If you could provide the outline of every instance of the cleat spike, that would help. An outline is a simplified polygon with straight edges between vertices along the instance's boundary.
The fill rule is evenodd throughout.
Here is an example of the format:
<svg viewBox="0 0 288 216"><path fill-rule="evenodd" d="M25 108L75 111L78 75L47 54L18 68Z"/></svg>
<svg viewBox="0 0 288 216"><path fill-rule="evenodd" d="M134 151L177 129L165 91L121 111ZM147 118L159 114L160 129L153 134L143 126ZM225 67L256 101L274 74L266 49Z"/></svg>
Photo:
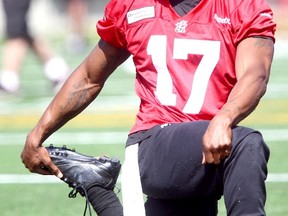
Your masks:
<svg viewBox="0 0 288 216"><path fill-rule="evenodd" d="M60 151L57 147L55 150L55 155L59 155Z"/></svg>

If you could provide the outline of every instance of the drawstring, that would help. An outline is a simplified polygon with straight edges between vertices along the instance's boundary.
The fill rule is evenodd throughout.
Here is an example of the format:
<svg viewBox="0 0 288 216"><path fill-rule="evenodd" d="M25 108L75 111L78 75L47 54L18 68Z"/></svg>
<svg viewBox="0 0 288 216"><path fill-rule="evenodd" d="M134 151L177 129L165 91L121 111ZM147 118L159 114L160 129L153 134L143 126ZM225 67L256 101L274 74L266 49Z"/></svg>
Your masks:
<svg viewBox="0 0 288 216"><path fill-rule="evenodd" d="M77 194L79 193L83 196L85 196L86 202L83 216L86 216L87 209L87 207L89 211L89 215L92 216L91 208L88 198L88 194L86 189L80 186L76 186L76 187L72 189L68 195L69 198L76 198ZM117 188L117 192L114 192L117 194L122 190L116 185L114 186ZM94 186L98 186L100 185L96 184L88 188L90 188Z"/></svg>

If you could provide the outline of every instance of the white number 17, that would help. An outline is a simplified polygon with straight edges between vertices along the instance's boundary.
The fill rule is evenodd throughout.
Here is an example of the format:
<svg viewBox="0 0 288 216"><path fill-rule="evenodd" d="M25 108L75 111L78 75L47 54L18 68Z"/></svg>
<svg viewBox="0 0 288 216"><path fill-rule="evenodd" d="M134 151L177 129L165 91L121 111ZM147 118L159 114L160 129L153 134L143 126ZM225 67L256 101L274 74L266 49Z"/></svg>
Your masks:
<svg viewBox="0 0 288 216"><path fill-rule="evenodd" d="M203 56L195 72L192 84L191 92L183 111L184 113L197 114L201 111L203 104L210 77L215 67L219 60L220 54L220 42L218 41L188 39L180 39L176 38L174 40L173 59L177 59L188 60L188 54L204 55ZM167 50L167 37L164 35L152 35L148 44L147 51L148 55L151 55L153 64L157 71L157 84L155 94L161 103L164 105L176 106L176 96L173 92L173 81L167 66L166 54Z"/></svg>

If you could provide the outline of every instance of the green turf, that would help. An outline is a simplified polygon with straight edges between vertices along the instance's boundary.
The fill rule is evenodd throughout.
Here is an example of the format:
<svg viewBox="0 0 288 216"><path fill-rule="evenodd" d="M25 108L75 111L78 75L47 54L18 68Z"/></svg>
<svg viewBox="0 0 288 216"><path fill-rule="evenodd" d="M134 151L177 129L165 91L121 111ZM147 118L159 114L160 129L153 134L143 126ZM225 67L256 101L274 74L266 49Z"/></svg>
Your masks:
<svg viewBox="0 0 288 216"><path fill-rule="evenodd" d="M0 198L0 206L1 216L14 216L19 215L26 216L54 216L69 215L73 216L79 215L83 215L83 211L85 206L85 201L82 197L78 195L75 199L68 198L68 195L71 190L64 184L26 184L0 185L0 191L1 189Z"/></svg>

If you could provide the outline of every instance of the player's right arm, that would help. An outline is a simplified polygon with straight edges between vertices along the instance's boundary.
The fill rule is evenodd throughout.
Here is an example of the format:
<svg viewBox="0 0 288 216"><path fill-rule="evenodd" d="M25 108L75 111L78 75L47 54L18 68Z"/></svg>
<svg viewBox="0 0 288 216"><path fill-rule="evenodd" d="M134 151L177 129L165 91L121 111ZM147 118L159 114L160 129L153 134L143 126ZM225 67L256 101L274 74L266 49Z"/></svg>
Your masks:
<svg viewBox="0 0 288 216"><path fill-rule="evenodd" d="M36 125L28 135L21 156L22 161L28 170L42 174L54 174L61 178L61 172L52 162L47 152L43 146L42 148L42 143L54 132L85 109L98 95L103 87L105 82L114 70L129 57L127 51L112 46L102 40L101 39L93 50L88 56L75 70L70 76L57 94L47 108Z"/></svg>

